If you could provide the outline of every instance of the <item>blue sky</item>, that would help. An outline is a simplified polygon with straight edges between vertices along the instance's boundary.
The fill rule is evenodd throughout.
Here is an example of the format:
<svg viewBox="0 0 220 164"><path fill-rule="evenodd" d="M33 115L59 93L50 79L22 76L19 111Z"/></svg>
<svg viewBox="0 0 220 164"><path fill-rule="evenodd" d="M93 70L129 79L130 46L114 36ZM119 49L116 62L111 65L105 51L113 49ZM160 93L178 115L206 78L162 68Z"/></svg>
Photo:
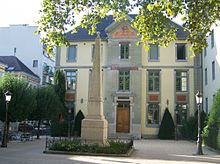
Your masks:
<svg viewBox="0 0 220 164"><path fill-rule="evenodd" d="M10 25L11 24L23 24L36 25L36 22L39 18L39 11L41 7L42 0L0 0L0 27L6 27ZM178 18L176 22L178 23L180 22Z"/></svg>

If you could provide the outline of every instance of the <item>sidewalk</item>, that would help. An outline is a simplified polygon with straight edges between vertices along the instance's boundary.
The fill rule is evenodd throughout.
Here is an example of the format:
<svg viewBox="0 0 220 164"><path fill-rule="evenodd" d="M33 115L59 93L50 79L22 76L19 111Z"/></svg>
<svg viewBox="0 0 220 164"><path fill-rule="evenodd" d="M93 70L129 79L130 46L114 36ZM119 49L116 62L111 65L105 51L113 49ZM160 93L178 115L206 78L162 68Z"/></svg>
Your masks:
<svg viewBox="0 0 220 164"><path fill-rule="evenodd" d="M135 150L131 157L105 157L89 156L67 155L57 155L43 154L45 139L40 139L42 140L38 140L23 142L17 142L9 143L7 149L0 148L0 164L12 164L10 163L19 164L67 164L122 164L120 163L127 164L204 164L220 164L220 155L216 153L205 148L203 150L205 155L199 156L194 155L196 152L196 144L192 142L185 141L159 140L135 140L134 143Z"/></svg>

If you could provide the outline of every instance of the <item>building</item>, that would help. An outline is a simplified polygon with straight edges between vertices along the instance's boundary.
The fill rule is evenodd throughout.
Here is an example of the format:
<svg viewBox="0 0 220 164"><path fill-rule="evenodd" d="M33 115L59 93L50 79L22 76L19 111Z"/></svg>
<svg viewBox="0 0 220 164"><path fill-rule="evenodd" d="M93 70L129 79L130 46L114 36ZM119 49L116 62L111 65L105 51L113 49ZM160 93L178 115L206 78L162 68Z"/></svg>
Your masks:
<svg viewBox="0 0 220 164"><path fill-rule="evenodd" d="M27 66L32 72L40 77L40 84L44 84L52 82L50 77L51 77L53 73L54 65L54 60L53 60L49 57L45 51L45 46L41 43L40 42L40 35L38 35L34 34L38 27L34 26L30 26L26 24L19 24L17 25L11 25L8 27L0 27L0 56L6 56L10 55L15 56Z"/></svg>
<svg viewBox="0 0 220 164"><path fill-rule="evenodd" d="M35 74L26 66L16 57L14 56L0 56L0 64L1 62L0 66L2 65L3 66L3 69L1 69L2 67L0 67L0 72L2 71L0 78L5 72L9 72L12 73L16 76L21 77L25 80L31 85L34 86L38 86L40 82L40 78Z"/></svg>
<svg viewBox="0 0 220 164"><path fill-rule="evenodd" d="M211 109L213 103L213 99L218 89L220 89L220 43L220 37L219 39L220 33L220 27L214 27L211 32L208 38L207 37L208 47L206 48L204 48L203 55L203 89L204 99L203 103L204 109L205 112L209 113Z"/></svg>
<svg viewBox="0 0 220 164"><path fill-rule="evenodd" d="M178 41L170 43L167 48L148 43L150 50L147 52L142 45L137 46L136 43L139 39L136 34L135 30L131 28L129 21L114 22L112 16L108 16L107 18L103 19L101 23L97 25L97 31L99 31L102 41L102 55L103 77L104 103L104 112L109 124L109 136L117 137L118 136L132 136L137 138L146 137L156 137L166 107L171 113L176 124L180 126L189 116L194 114L195 100L194 96L196 91L200 87L198 79L194 76L201 68L196 61L198 58L190 59L191 52L189 51L190 44L185 41L187 34L180 25L174 24L179 30L177 32ZM56 62L56 69L61 69L65 71L67 80L67 87L68 93L72 93L72 108L76 108L76 112L80 110L86 115L87 111L88 93L88 86L92 67L95 39L96 35L89 35L85 29L80 29L76 34L67 33L67 38L70 42L70 47L62 46L57 49ZM130 14L127 19L131 20L136 16Z"/></svg>

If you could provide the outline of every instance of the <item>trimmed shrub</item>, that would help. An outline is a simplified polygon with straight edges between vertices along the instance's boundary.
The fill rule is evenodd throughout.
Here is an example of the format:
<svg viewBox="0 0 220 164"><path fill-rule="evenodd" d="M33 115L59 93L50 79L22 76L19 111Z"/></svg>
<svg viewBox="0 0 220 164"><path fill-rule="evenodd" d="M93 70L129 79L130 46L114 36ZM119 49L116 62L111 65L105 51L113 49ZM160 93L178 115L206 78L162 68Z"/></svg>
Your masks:
<svg viewBox="0 0 220 164"><path fill-rule="evenodd" d="M210 114L208 118L208 122L207 126L204 130L203 133L204 140L207 145L213 148L218 149L220 150L220 91L219 89L214 99L212 107Z"/></svg>
<svg viewBox="0 0 220 164"><path fill-rule="evenodd" d="M51 127L51 136L54 137L66 137L68 134L68 124L65 120L64 122L52 122Z"/></svg>
<svg viewBox="0 0 220 164"><path fill-rule="evenodd" d="M194 115L194 116L189 117L183 124L183 125L180 130L181 134L184 137L182 138L193 140L197 140L198 128L198 112L196 111ZM206 125L207 121L207 114L203 111L202 110L200 115L201 123L201 132Z"/></svg>
<svg viewBox="0 0 220 164"><path fill-rule="evenodd" d="M159 139L174 139L175 133L175 126L171 115L168 109L169 108L166 108L163 116L159 131L158 135Z"/></svg>
<svg viewBox="0 0 220 164"><path fill-rule="evenodd" d="M83 119L85 118L81 110L80 109L75 118L74 131L76 134L76 136L79 136L80 138L81 134L81 124Z"/></svg>
<svg viewBox="0 0 220 164"><path fill-rule="evenodd" d="M79 140L73 141L75 140L65 140L63 141L57 142L52 145L49 149L49 150L60 151L76 152L97 153L114 154L123 154L127 153L132 147L134 145L130 143L133 141L131 141L128 143L121 141L109 141L109 146L100 146L96 144L90 145L85 144L81 144Z"/></svg>

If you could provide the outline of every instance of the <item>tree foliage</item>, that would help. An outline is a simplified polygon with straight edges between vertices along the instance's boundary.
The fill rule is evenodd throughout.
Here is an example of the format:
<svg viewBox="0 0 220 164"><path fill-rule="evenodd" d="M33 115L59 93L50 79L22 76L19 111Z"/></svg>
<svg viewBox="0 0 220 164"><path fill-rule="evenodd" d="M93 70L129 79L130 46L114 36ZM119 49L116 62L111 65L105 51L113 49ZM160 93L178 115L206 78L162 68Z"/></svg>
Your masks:
<svg viewBox="0 0 220 164"><path fill-rule="evenodd" d="M56 70L54 79L55 91L59 97L62 103L64 104L65 100L66 84L65 86L66 82L65 75L63 71L61 70Z"/></svg>
<svg viewBox="0 0 220 164"><path fill-rule="evenodd" d="M29 114L36 108L35 94L32 90L31 86L27 85L29 84L21 78L13 76L12 74L6 74L1 78L0 83L0 93L1 97L0 102L1 107L0 110L0 120L4 121L5 117L5 99L4 94L6 91L10 91L12 93L12 97L8 107L8 115L9 121L22 121L28 118Z"/></svg>
<svg viewBox="0 0 220 164"><path fill-rule="evenodd" d="M205 138L205 143L209 146L220 150L220 91L219 89L214 99L212 107L210 114L208 118L208 122L206 127L205 128L203 132L204 140Z"/></svg>
<svg viewBox="0 0 220 164"><path fill-rule="evenodd" d="M190 32L187 40L191 43L194 54L200 53L207 44L206 37L210 32L211 28L220 18L220 0L142 0L96 0L98 1L90 0L85 0L81 1L75 0L43 0L41 13L41 17L38 22L39 26L38 33L43 33L44 35L42 41L47 44L48 51L52 52L54 46L59 46L63 44L69 45L65 37L68 28L71 27L74 33L80 27L87 28L90 34L96 33L96 26L100 21L103 18L110 13L113 15L116 21L126 19L126 15L134 9L138 11L137 17L131 22L131 24L141 38L140 43L146 44L146 40L160 45L167 46L169 42L176 40L176 30L174 25L169 21L181 15L181 17L184 22L184 29ZM76 17L82 16L80 23L76 26Z"/></svg>
<svg viewBox="0 0 220 164"><path fill-rule="evenodd" d="M48 86L46 87L39 87L35 89L36 97L36 107L33 111L29 117L30 120L34 120L38 121L38 129L37 137L39 140L40 130L40 126L43 120L58 120L60 111L62 111L63 106L60 100L53 87L54 86Z"/></svg>

